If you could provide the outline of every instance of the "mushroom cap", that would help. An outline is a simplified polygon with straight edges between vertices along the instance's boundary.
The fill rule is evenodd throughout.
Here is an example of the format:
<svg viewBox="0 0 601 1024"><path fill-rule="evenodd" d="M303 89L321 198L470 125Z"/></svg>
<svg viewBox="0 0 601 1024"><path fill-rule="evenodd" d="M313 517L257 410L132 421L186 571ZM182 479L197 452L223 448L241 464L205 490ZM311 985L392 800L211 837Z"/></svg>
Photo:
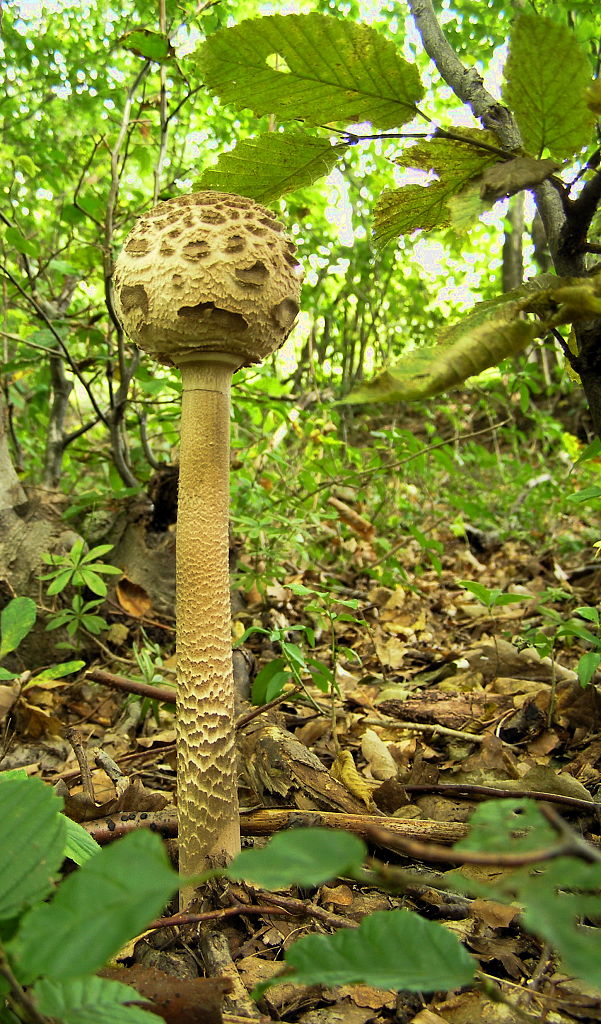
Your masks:
<svg viewBox="0 0 601 1024"><path fill-rule="evenodd" d="M117 260L113 277L115 310L127 335L160 362L178 365L189 360L197 351L216 351L232 353L241 366L261 360L281 346L289 334L298 313L302 274L293 243L285 235L283 227L270 211L246 197L209 191L180 196L159 204L144 215L131 231Z"/></svg>

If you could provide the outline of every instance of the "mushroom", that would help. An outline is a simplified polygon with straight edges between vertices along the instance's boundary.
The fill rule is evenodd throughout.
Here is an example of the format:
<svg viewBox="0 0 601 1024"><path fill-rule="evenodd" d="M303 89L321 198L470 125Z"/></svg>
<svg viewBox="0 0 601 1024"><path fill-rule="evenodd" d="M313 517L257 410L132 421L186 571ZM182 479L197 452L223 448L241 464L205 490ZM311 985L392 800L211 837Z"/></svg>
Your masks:
<svg viewBox="0 0 601 1024"><path fill-rule="evenodd" d="M202 192L170 199L147 212L132 229L117 260L113 278L115 310L128 337L161 363L174 364L182 374L182 401L179 490L176 547L178 821L181 874L189 876L214 865L227 863L240 849L232 664L229 574L228 568L230 387L233 373L240 367L263 360L284 343L298 314L301 276L295 248L272 213L248 198L216 192Z"/></svg>

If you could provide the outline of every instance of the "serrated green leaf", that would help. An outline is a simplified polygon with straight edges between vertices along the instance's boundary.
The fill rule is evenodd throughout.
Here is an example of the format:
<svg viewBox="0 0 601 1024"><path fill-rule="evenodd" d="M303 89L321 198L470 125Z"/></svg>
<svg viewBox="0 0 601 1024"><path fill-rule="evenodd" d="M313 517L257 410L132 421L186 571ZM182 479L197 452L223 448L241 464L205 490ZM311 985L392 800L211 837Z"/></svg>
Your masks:
<svg viewBox="0 0 601 1024"><path fill-rule="evenodd" d="M156 1024L156 1015L137 1006L128 1004L144 1001L137 991L118 981L91 976L61 982L44 978L33 986L32 992L37 1008L41 1014L60 1020L62 1024Z"/></svg>
<svg viewBox="0 0 601 1024"><path fill-rule="evenodd" d="M331 935L311 935L298 941L285 954L286 963L294 969L293 980L300 983L333 985L362 983L381 988L425 992L455 988L468 984L474 977L476 962L467 952L456 937L441 925L427 920L406 909L374 913L362 921L358 929L341 930Z"/></svg>
<svg viewBox="0 0 601 1024"><path fill-rule="evenodd" d="M599 895L601 884L601 863L589 864L568 857L560 858L545 866L544 872L532 873L520 872L515 880L518 888L518 899L524 906L522 917L525 927L549 943L560 954L565 971L595 985L601 986L601 935L598 929L581 927L579 922L582 917L597 918L601 912L601 899Z"/></svg>
<svg viewBox="0 0 601 1024"><path fill-rule="evenodd" d="M237 856L227 870L228 876L233 879L242 879L263 887L277 889L294 885L315 886L346 873L360 870L367 852L364 842L349 833L319 828L307 829L297 829L275 835L264 849L246 850Z"/></svg>
<svg viewBox="0 0 601 1024"><path fill-rule="evenodd" d="M27 985L39 977L47 976L57 980L68 980L99 969L127 940L140 931L158 914L178 886L178 877L168 864L166 852L158 836L140 829L98 852L63 882L53 900L27 912L15 938L8 945L19 979Z"/></svg>
<svg viewBox="0 0 601 1024"><path fill-rule="evenodd" d="M438 137L409 147L395 157L395 162L404 168L436 173L436 180L426 185L409 185L393 190L385 190L377 200L374 217L374 240L379 249L400 235L419 230L428 230L449 225L452 218L451 200L461 194L471 180L479 176L487 165L498 162L498 155L478 146L479 141L488 145L496 145L496 139L490 133L464 130L466 142Z"/></svg>
<svg viewBox="0 0 601 1024"><path fill-rule="evenodd" d="M0 843L0 920L10 919L26 907L46 897L51 890L64 857L66 829L65 819L61 813L62 803L50 787L38 779L12 777L0 784L0 819L2 823L2 837Z"/></svg>
<svg viewBox="0 0 601 1024"><path fill-rule="evenodd" d="M468 836L453 847L458 850L472 850L493 852L510 850L514 852L536 850L555 845L557 838L556 833L539 810L535 801L522 798L509 798L487 801L476 808L470 818L470 830Z"/></svg>
<svg viewBox="0 0 601 1024"><path fill-rule="evenodd" d="M167 36L152 31L148 29L136 29L125 34L120 40L123 47L139 56L161 63L171 59L174 55L174 50Z"/></svg>
<svg viewBox="0 0 601 1024"><path fill-rule="evenodd" d="M369 122L383 130L402 125L415 115L415 107L423 93L417 70L399 55L398 44L386 39L369 26L344 19L314 13L305 15L274 15L245 21L235 27L218 30L202 44L196 55L204 84L226 103L231 103L239 109L250 108L257 115L274 114L281 120L302 120L309 124Z"/></svg>
<svg viewBox="0 0 601 1024"><path fill-rule="evenodd" d="M591 70L588 59L580 44L568 27L543 17L524 12L517 19L511 37L510 47L505 69L504 101L514 114L522 135L524 147L533 155L539 157L546 148L552 156L561 159L571 157L592 141L592 132L595 118L586 101L587 93L591 80Z"/></svg>
<svg viewBox="0 0 601 1024"><path fill-rule="evenodd" d="M209 189L243 195L262 203L269 203L280 196L307 186L330 172L344 153L346 146L332 146L329 140L298 132L268 132L259 137L240 140L234 149L221 155L216 165L203 171L200 178L194 186L199 189Z"/></svg>
<svg viewBox="0 0 601 1024"><path fill-rule="evenodd" d="M82 865L101 849L99 845L80 824L66 817L66 835L64 855L78 865Z"/></svg>
<svg viewBox="0 0 601 1024"><path fill-rule="evenodd" d="M35 624L37 612L35 602L27 597L18 597L10 600L0 614L0 658L15 650L31 630Z"/></svg>
<svg viewBox="0 0 601 1024"><path fill-rule="evenodd" d="M346 404L376 402L415 401L437 395L492 366L497 365L503 358L521 353L542 331L540 323L516 320L510 323L494 321L471 328L470 323L464 321L464 333L453 344L441 345L419 349L407 356L401 365L385 370L373 380L362 384L354 390L342 401Z"/></svg>

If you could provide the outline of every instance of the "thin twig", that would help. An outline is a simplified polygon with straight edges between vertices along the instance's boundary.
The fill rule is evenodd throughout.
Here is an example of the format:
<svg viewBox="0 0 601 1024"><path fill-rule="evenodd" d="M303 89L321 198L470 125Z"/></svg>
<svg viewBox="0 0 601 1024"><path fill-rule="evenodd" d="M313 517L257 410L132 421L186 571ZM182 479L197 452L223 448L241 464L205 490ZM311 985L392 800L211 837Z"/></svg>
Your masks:
<svg viewBox="0 0 601 1024"><path fill-rule="evenodd" d="M70 727L67 731L67 737L72 747L78 762L81 776L83 792L88 800L95 805L95 797L90 767L88 761L87 754L84 748L83 741L81 734L77 729Z"/></svg>

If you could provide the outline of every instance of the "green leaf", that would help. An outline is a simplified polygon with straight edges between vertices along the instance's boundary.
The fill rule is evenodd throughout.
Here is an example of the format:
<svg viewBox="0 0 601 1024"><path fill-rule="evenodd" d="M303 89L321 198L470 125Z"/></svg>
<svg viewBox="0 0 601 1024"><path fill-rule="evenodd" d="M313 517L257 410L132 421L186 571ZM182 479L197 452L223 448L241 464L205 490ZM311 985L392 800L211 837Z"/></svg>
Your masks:
<svg viewBox="0 0 601 1024"><path fill-rule="evenodd" d="M61 813L62 800L56 796L51 788L40 780L14 776L2 781L0 788L0 818L2 825L0 848L0 920L10 919L29 905L45 898L51 890L64 857L66 828L65 819Z"/></svg>
<svg viewBox="0 0 601 1024"><path fill-rule="evenodd" d="M36 618L36 603L28 597L18 597L10 600L3 610L0 616L0 658L16 649L35 624Z"/></svg>
<svg viewBox="0 0 601 1024"><path fill-rule="evenodd" d="M441 925L427 920L407 910L394 910L374 913L364 919L358 929L341 930L331 935L310 935L294 944L285 955L286 963L294 969L293 980L305 984L324 984L330 986L345 984L362 983L381 988L425 992L456 988L469 984L475 975L476 963L456 937Z"/></svg>
<svg viewBox="0 0 601 1024"><path fill-rule="evenodd" d="M583 655L579 660L577 667L577 673L581 687L585 687L589 685L601 662L601 653L591 651Z"/></svg>
<svg viewBox="0 0 601 1024"><path fill-rule="evenodd" d="M48 976L58 980L71 979L97 970L130 938L142 930L161 910L178 886L178 877L168 864L166 853L159 837L146 830L140 830L121 839L97 853L64 881L51 902L31 909L23 919L18 934L9 946L21 982L30 983L40 976Z"/></svg>
<svg viewBox="0 0 601 1024"><path fill-rule="evenodd" d="M348 833L319 828L300 829L276 834L265 848L245 850L234 859L226 872L231 879L243 879L259 886L273 889L284 888L294 884L306 886L316 886L340 875L355 873L360 870L367 851L364 843L356 837Z"/></svg>
<svg viewBox="0 0 601 1024"><path fill-rule="evenodd" d="M87 551L81 558L81 563L87 563L92 562L106 554L113 549L114 545L110 544L104 544L95 546ZM83 544L79 554L83 550Z"/></svg>
<svg viewBox="0 0 601 1024"><path fill-rule="evenodd" d="M487 132L462 129L466 142L435 137L431 140L411 146L395 157L395 162L402 167L435 173L436 179L428 185L407 185L397 189L384 191L377 201L374 218L374 240L377 247L381 248L400 235L421 229L426 230L449 225L452 219L451 199L459 195L472 179L480 175L485 167L498 161L498 155L477 146L478 140L492 146L498 144L494 136Z"/></svg>
<svg viewBox="0 0 601 1024"><path fill-rule="evenodd" d="M458 585L472 593L482 604L488 607L494 602L495 593L498 595L502 592L496 590L492 590L484 585L475 581L459 580Z"/></svg>
<svg viewBox="0 0 601 1024"><path fill-rule="evenodd" d="M435 396L492 366L496 365L505 358L523 351L541 332L541 324L519 320L509 323L499 320L473 327L467 316L462 323L464 333L451 344L422 348L408 355L401 365L383 371L371 381L361 384L342 400L344 404L379 402L414 401Z"/></svg>
<svg viewBox="0 0 601 1024"><path fill-rule="evenodd" d="M210 189L244 195L263 203L269 203L280 196L312 184L315 180L328 174L342 156L346 147L331 145L329 140L298 132L269 132L260 136L239 141L234 149L221 155L216 165L204 170L195 185L199 189Z"/></svg>
<svg viewBox="0 0 601 1024"><path fill-rule="evenodd" d="M541 156L546 148L553 157L560 159L569 158L591 143L595 116L586 104L586 95L592 76L588 58L573 33L565 26L546 18L524 12L517 18L511 38L509 53L505 68L506 83L503 94L504 101L514 114L522 135L524 147L534 156Z"/></svg>
<svg viewBox="0 0 601 1024"><path fill-rule="evenodd" d="M66 569L58 572L58 575L49 574L55 577L47 588L47 596L53 596L63 591L70 582L74 572L74 569ZM50 578L49 575L40 578L46 579Z"/></svg>
<svg viewBox="0 0 601 1024"><path fill-rule="evenodd" d="M522 602L527 599L527 595L520 595L508 593L502 593L493 600L494 607L500 607L515 603Z"/></svg>
<svg viewBox="0 0 601 1024"><path fill-rule="evenodd" d="M8 244L19 252L31 257L35 257L39 255L39 246L29 239L25 238L16 228L10 227L6 227L4 231L4 238Z"/></svg>
<svg viewBox="0 0 601 1024"><path fill-rule="evenodd" d="M94 593L101 597L107 596L107 587L102 577L98 575L90 569L82 568L78 570L78 582L88 587Z"/></svg>
<svg viewBox="0 0 601 1024"><path fill-rule="evenodd" d="M576 503L580 503L601 497L601 487L595 485L591 485L572 494L568 495L566 500Z"/></svg>
<svg viewBox="0 0 601 1024"><path fill-rule="evenodd" d="M601 454L601 439L595 438L591 443L587 445L577 460L575 464L578 465L583 462L596 458Z"/></svg>
<svg viewBox="0 0 601 1024"><path fill-rule="evenodd" d="M510 848L512 852L536 850L556 844L557 836L554 830L544 817L533 800L518 798L487 801L476 808L470 818L470 834L453 847L458 850L472 850L496 852Z"/></svg>
<svg viewBox="0 0 601 1024"><path fill-rule="evenodd" d="M156 62L161 63L169 60L173 57L175 52L167 36L152 31L148 29L137 29L127 33L121 37L120 41L124 48L138 55Z"/></svg>
<svg viewBox="0 0 601 1024"><path fill-rule="evenodd" d="M32 992L37 1008L41 1014L60 1020L62 1024L156 1024L157 1015L129 1003L145 1002L136 990L120 982L91 976L61 982L53 979L43 979L37 982L33 988Z"/></svg>
<svg viewBox="0 0 601 1024"><path fill-rule="evenodd" d="M99 845L80 824L70 819L65 817L66 825L66 839L64 852L64 856L70 859L78 865L82 865L101 849Z"/></svg>
<svg viewBox="0 0 601 1024"><path fill-rule="evenodd" d="M287 659L289 664L295 665L301 669L306 669L306 661L305 656L301 648L296 644L291 643L287 641L281 640L280 644L284 655Z"/></svg>
<svg viewBox="0 0 601 1024"><path fill-rule="evenodd" d="M592 644L596 646L598 642L597 636L590 631L573 620L569 620L568 622L559 626L556 633L556 637L576 637L584 641Z"/></svg>
<svg viewBox="0 0 601 1024"><path fill-rule="evenodd" d="M50 667L39 674L29 681L25 688L38 685L42 682L56 680L65 676L81 670L85 666L85 662L81 660L76 660L59 664Z"/></svg>
<svg viewBox="0 0 601 1024"><path fill-rule="evenodd" d="M415 107L423 93L417 70L400 56L397 44L383 37L371 27L345 19L315 13L306 15L274 15L245 21L235 27L218 30L202 44L197 53L199 68L206 87L218 94L223 102L234 104L238 109L251 108L256 115L274 114L281 120L302 120L309 124L318 125L334 122L353 123L368 121L383 130L402 125L415 115Z"/></svg>
<svg viewBox="0 0 601 1024"><path fill-rule="evenodd" d="M598 918L601 912L599 893L601 886L601 864L586 864L573 858L559 858L546 868L543 874L521 875L517 880L519 887L519 900L525 905L522 917L525 927L546 941L559 952L565 971L594 985L601 986L601 935L598 929L582 927L576 922L582 917Z"/></svg>
<svg viewBox="0 0 601 1024"><path fill-rule="evenodd" d="M593 623L599 625L600 619L599 612L597 608L589 606L580 606L575 608L573 614Z"/></svg>
<svg viewBox="0 0 601 1024"><path fill-rule="evenodd" d="M279 695L291 678L285 659L277 658L262 667L254 680L252 690L252 705L259 706L265 704Z"/></svg>

